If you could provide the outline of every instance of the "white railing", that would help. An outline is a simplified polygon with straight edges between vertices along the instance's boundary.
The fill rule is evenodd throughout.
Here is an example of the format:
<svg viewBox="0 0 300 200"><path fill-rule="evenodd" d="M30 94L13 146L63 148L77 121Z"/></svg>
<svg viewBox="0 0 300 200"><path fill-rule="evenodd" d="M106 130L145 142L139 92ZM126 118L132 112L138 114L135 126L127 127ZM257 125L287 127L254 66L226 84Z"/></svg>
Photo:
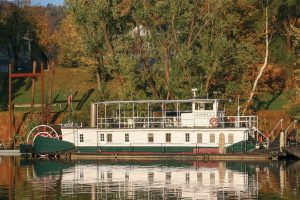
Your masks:
<svg viewBox="0 0 300 200"><path fill-rule="evenodd" d="M281 130L282 132L283 128L283 123L282 125L283 119L280 119L276 125L271 132L269 136L270 139L274 134L275 131L280 124Z"/></svg>
<svg viewBox="0 0 300 200"><path fill-rule="evenodd" d="M270 142L269 136L268 138L265 134L264 134L257 128L255 126L251 127L256 131L257 131L258 135L260 135L266 140L267 150L269 148Z"/></svg>
<svg viewBox="0 0 300 200"><path fill-rule="evenodd" d="M216 124L211 124L210 121L211 118L207 117L193 117L184 120L191 122L186 125L182 125L182 121L180 116L164 116L160 117L123 117L97 118L97 128L156 128L195 128L199 127L212 128L241 128L257 126L257 116L225 116L216 118L217 122ZM207 123L203 123L204 120ZM198 122L203 121L200 123Z"/></svg>

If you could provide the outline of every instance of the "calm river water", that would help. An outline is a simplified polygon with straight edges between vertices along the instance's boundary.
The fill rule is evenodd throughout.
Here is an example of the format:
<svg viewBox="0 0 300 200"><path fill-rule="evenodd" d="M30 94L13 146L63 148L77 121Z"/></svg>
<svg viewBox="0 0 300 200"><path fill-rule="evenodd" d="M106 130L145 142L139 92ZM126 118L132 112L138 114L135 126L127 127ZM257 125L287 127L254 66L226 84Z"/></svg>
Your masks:
<svg viewBox="0 0 300 200"><path fill-rule="evenodd" d="M140 161L136 162L106 161L94 161L32 160L26 160L19 157L0 157L0 199L15 199L19 200L32 199L111 199L227 199L300 199L300 162L290 161L249 162L227 161L228 162L218 161L196 162L176 161L144 162Z"/></svg>

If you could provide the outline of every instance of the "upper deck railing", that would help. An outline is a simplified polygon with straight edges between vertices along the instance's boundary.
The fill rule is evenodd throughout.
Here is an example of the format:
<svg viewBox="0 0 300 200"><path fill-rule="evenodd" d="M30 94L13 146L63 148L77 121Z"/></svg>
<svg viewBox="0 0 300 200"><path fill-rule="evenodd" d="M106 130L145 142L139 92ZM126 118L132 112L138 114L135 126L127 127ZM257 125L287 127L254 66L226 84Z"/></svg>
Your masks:
<svg viewBox="0 0 300 200"><path fill-rule="evenodd" d="M134 129L155 128L233 128L233 127L237 128L241 128L257 126L257 116L252 116L226 116L219 119L217 125L201 126L194 125L188 126L182 126L180 119L172 117L167 117L163 118L157 117L146 118L148 117L132 118L128 118L119 120L115 118L98 118L97 128L102 128L106 129L115 128L130 128Z"/></svg>
<svg viewBox="0 0 300 200"><path fill-rule="evenodd" d="M91 126L103 129L122 128L142 129L145 128L149 129L152 128L195 128L199 127L208 128L225 128L234 127L239 128L257 126L257 116L225 116L224 111L218 111L218 99L191 99L189 100L166 100L132 101L114 101L94 103L92 104L91 115Z"/></svg>

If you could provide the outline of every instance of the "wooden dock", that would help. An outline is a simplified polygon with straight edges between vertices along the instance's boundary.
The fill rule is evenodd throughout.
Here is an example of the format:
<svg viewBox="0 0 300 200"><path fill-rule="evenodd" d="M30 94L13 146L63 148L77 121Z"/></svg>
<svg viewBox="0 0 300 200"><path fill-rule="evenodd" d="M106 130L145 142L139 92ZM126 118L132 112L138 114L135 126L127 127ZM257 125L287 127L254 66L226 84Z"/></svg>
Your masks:
<svg viewBox="0 0 300 200"><path fill-rule="evenodd" d="M0 150L0 156L20 156L21 154L19 150Z"/></svg>
<svg viewBox="0 0 300 200"><path fill-rule="evenodd" d="M144 155L138 155L130 154L126 155L122 154L108 154L110 155L104 154L85 154L77 153L75 154L71 154L70 157L73 160L85 160L83 159L92 160L187 160L185 161L192 160L192 161L211 160L226 161L233 160L231 161L242 160L252 160L250 161L259 160L267 160L271 159L271 155L269 153L249 154L208 154L186 155L178 155L167 154L169 155L164 154L148 155L150 154Z"/></svg>
<svg viewBox="0 0 300 200"><path fill-rule="evenodd" d="M296 146L287 146L286 148L285 146L285 151L289 154L294 156L299 159L300 159L300 147Z"/></svg>

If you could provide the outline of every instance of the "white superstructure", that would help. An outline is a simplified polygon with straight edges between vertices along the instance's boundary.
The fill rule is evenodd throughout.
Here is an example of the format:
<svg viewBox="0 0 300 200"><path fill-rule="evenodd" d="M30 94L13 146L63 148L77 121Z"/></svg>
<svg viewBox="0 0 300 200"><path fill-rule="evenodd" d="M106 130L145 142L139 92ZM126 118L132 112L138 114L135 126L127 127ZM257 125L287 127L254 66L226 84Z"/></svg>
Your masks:
<svg viewBox="0 0 300 200"><path fill-rule="evenodd" d="M66 127L62 128L62 139L66 141L74 143L79 152L95 152L99 150L101 152L116 152L120 151L125 152L143 152L143 148L148 152L181 153L179 152L198 153L224 153L224 148L249 139L249 135L254 136L254 131L253 127L257 127L258 121L256 116L225 116L225 112L219 110L219 99L198 99L194 98L189 100L160 100L126 101L110 101L93 103L91 107L91 124L92 128ZM200 149L202 148L211 148L209 149Z"/></svg>

